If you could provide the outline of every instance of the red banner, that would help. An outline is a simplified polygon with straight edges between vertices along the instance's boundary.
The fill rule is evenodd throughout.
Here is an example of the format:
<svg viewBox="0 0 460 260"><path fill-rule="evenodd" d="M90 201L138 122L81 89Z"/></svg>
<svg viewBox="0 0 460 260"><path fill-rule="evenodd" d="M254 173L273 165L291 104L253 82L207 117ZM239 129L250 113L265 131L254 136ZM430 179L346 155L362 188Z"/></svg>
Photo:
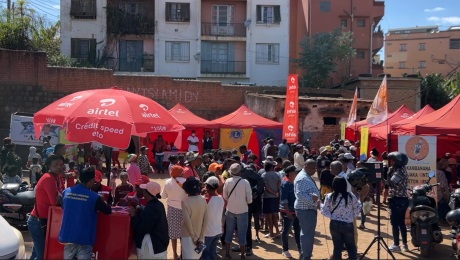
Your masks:
<svg viewBox="0 0 460 260"><path fill-rule="evenodd" d="M283 132L283 136L282 134L283 139L287 139L287 143L298 143L298 76L294 74L288 75L288 78L286 95L284 113Z"/></svg>

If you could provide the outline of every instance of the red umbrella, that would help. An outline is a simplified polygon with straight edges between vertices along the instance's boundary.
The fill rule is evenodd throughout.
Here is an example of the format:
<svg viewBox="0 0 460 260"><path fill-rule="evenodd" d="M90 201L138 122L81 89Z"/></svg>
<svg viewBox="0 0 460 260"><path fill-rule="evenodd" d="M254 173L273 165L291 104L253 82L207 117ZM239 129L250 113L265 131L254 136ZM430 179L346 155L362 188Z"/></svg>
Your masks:
<svg viewBox="0 0 460 260"><path fill-rule="evenodd" d="M96 141L107 146L124 149L129 146L131 134L136 135L159 131L163 132L168 131L178 131L185 128L166 109L151 99L129 92L121 90L117 88L99 89L77 92L60 99L49 105L35 114L33 121L36 125L36 129L40 129L45 124L50 124L63 126L67 124L67 130L66 139L71 142L84 143L92 141ZM36 131L37 139L40 131Z"/></svg>

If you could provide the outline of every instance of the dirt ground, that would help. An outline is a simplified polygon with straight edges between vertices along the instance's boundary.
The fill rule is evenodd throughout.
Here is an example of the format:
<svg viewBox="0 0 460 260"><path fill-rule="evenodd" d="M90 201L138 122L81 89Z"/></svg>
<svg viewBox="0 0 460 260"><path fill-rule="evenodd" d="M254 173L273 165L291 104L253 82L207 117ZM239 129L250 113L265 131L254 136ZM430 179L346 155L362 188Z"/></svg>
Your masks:
<svg viewBox="0 0 460 260"><path fill-rule="evenodd" d="M319 213L318 215L313 254L313 259L324 259L331 255L333 250L333 246L329 229L329 219L324 217ZM269 239L263 237L264 233L260 233L261 243L253 242L253 256L247 257L247 259L286 259L282 254L281 239L277 239L273 242ZM371 213L374 216L367 216L366 230L358 230L358 253L363 253L374 238L377 228L377 207L375 206ZM447 227L443 227L442 232L444 236L443 243L435 246L429 258L446 259L455 259L454 252L451 246L451 242L449 234L451 228ZM384 205L381 211L381 235L389 247L392 243L391 226L389 222L389 216ZM409 246L410 251L403 253L394 253L395 259L414 259L421 258L419 252L410 244L410 234L408 234ZM27 230L22 231L26 246L27 257L31 256L32 240ZM149 176L152 181L156 181L163 186L165 180L169 178L169 174L153 174ZM299 255L296 249L295 241L292 233L289 238L290 252L295 259L298 259ZM367 259L377 259L377 245L376 242L365 257ZM382 248L380 252L380 259L391 259L390 255ZM223 259L225 254L220 244L218 247L218 259ZM171 244L168 249L168 259L172 259L172 251ZM239 259L239 253L232 253L233 259ZM344 260L347 256L345 251L343 255ZM252 232L254 239L256 232ZM165 200L161 200L166 206ZM319 181L314 177L317 182ZM235 239L233 245L235 245Z"/></svg>

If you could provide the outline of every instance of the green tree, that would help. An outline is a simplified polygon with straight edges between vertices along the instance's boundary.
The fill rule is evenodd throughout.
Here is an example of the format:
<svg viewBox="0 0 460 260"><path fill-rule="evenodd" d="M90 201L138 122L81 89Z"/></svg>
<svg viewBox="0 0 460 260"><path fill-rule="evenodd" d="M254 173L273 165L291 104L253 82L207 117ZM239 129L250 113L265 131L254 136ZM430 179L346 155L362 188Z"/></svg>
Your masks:
<svg viewBox="0 0 460 260"><path fill-rule="evenodd" d="M450 97L448 92L446 91L448 86L451 84L451 79L446 79L440 74L431 73L433 74L427 74L424 78L418 71L419 78L421 78L421 102L423 107L428 104L435 110L440 108L450 102L452 98Z"/></svg>
<svg viewBox="0 0 460 260"><path fill-rule="evenodd" d="M71 64L70 59L60 53L60 41L59 34L60 22L52 23L36 13L33 9L29 8L26 1L22 0L15 1L15 8L11 10L1 10L0 19L0 48L16 50L39 51L43 51L47 53L47 64L53 66L70 66Z"/></svg>
<svg viewBox="0 0 460 260"><path fill-rule="evenodd" d="M304 86L309 87L319 87L327 85L326 81L329 77L330 73L334 71L337 67L337 65L341 65L342 72L341 70L342 84L346 79L348 74L346 65L351 58L353 58L356 52L351 46L352 41L353 41L351 32L344 32L342 27L334 29L333 33L317 33L311 37L304 36L301 42L299 43L302 50L299 54L300 58L291 60L295 65L296 68L300 68L304 71L303 76Z"/></svg>
<svg viewBox="0 0 460 260"><path fill-rule="evenodd" d="M457 72L453 75L452 75L448 82L444 85L444 88L447 93L448 97L451 99L455 98L456 96L460 94L460 73L458 72Z"/></svg>

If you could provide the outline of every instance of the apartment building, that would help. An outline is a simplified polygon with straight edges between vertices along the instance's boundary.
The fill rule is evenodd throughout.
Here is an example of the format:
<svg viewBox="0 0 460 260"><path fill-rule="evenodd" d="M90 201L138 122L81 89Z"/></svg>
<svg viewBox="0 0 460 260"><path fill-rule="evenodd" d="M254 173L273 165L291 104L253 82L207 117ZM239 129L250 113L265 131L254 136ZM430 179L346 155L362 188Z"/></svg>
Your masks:
<svg viewBox="0 0 460 260"><path fill-rule="evenodd" d="M460 26L452 26L444 31L440 31L438 26L426 26L424 27L398 28L389 30L386 36L385 43L385 72L394 76L399 77L405 74L413 74L419 71L424 75L434 73L439 73L446 75L455 70L459 72L460 60Z"/></svg>
<svg viewBox="0 0 460 260"><path fill-rule="evenodd" d="M311 0L307 1L301 0L290 0L291 10L290 19L291 23L290 30L290 52L289 54L291 59L298 58L298 54L301 50L299 44L304 35L310 37L317 33L330 33L336 28L343 27L345 31L352 31L354 40L352 45L356 50L357 54L351 63L351 67L347 66L346 71L350 73L350 78L355 78L362 74L372 74L374 77L383 72L383 68L380 63L374 64L372 57L378 53L383 46L384 36L378 25L384 14L384 2L372 0L347 0L337 1ZM329 81L324 84L331 84L340 83L342 68L338 65L334 72L331 73ZM302 76L302 71L290 65L290 73L296 73Z"/></svg>
<svg viewBox="0 0 460 260"><path fill-rule="evenodd" d="M175 78L215 80L226 83L245 82L253 83L257 85L284 86L289 70L289 26L290 4L288 0L167 0L163 1L145 0L72 0L71 4L61 1L61 20L67 24L61 28L61 52L76 60L83 60L92 57L108 68L114 69L115 73L127 73L169 75ZM95 6L92 16L74 16L75 10L87 13L87 6Z"/></svg>

